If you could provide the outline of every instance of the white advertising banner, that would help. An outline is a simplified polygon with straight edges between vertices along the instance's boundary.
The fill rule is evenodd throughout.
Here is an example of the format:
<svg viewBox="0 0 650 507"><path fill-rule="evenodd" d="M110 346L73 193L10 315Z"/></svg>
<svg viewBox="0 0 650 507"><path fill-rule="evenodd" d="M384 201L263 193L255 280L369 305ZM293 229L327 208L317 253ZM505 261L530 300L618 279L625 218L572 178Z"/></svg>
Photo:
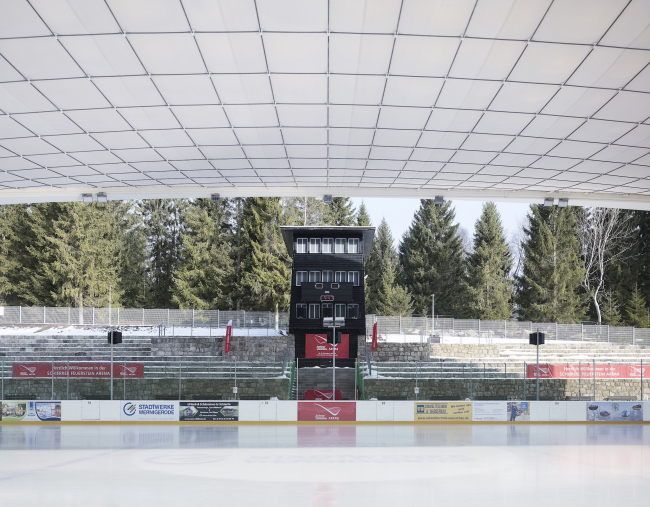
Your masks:
<svg viewBox="0 0 650 507"><path fill-rule="evenodd" d="M505 401L473 401L473 421L498 421L502 422L507 420L507 406Z"/></svg>
<svg viewBox="0 0 650 507"><path fill-rule="evenodd" d="M125 421L179 421L179 401L126 401L121 403L120 416L120 420Z"/></svg>

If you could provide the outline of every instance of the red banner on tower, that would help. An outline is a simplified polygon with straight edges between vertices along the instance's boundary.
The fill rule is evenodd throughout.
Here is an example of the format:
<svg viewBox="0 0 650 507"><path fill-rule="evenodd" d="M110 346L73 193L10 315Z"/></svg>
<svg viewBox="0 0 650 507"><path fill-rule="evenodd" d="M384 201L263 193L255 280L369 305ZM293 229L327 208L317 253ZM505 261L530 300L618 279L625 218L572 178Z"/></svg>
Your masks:
<svg viewBox="0 0 650 507"><path fill-rule="evenodd" d="M224 353L226 354L230 352L231 339L232 327L232 320L230 320L227 325L226 331L225 342L225 348Z"/></svg>
<svg viewBox="0 0 650 507"><path fill-rule="evenodd" d="M306 334L306 349L305 358L314 358L331 359L333 354L332 348L332 344L327 342L327 334ZM336 345L335 354L335 358L349 358L349 334L341 334L341 343Z"/></svg>

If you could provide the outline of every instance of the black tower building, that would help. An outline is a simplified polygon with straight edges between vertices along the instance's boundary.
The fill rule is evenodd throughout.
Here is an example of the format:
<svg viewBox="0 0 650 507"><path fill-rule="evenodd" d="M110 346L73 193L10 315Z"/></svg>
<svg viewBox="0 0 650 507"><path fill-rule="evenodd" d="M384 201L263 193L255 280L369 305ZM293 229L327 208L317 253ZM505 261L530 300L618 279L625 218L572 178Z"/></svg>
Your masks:
<svg viewBox="0 0 650 507"><path fill-rule="evenodd" d="M357 357L358 337L365 334L364 258L370 255L375 227L316 226L308 227L281 227L282 233L288 251L293 259L289 332L295 336L295 354L301 367L319 366L332 367L332 353L331 344L327 342L332 340L333 330L327 324L337 323L336 332L341 335L341 343L336 346L336 367L353 367Z"/></svg>

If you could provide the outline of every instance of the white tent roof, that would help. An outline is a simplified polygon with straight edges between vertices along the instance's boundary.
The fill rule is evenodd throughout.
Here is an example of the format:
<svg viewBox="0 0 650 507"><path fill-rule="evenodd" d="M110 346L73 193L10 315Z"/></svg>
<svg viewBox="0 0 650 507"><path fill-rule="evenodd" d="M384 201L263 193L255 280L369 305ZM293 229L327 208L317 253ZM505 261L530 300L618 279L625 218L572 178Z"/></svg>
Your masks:
<svg viewBox="0 0 650 507"><path fill-rule="evenodd" d="M83 193L106 192L109 199L222 195L318 195L443 197L539 201L544 197L568 197L574 204L597 203L650 209L650 2L646 0L28 0L0 0L0 203L80 199Z"/></svg>

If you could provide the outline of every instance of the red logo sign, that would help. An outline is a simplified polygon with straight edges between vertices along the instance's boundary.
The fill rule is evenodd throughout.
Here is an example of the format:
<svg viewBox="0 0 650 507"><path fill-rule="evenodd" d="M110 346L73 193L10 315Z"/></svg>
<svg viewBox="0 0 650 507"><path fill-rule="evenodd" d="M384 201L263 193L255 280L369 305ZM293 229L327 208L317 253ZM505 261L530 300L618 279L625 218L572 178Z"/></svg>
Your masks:
<svg viewBox="0 0 650 507"><path fill-rule="evenodd" d="M573 364L539 364L539 379L558 378L569 378L576 379L581 377L586 378L594 378L594 369L592 363L586 363L580 364L577 363ZM627 379L640 378L642 369L640 365L617 364L595 364L595 378L622 378ZM537 378L537 370L535 364L527 364L527 378ZM643 377L650 375L650 367L643 366Z"/></svg>
<svg viewBox="0 0 650 507"><path fill-rule="evenodd" d="M54 367L54 377L71 378L110 378L110 362L92 363L72 363L57 362L53 363L13 363L12 368L12 374L13 378L52 378L52 370ZM116 363L113 364L113 378L144 378L144 363Z"/></svg>
<svg viewBox="0 0 650 507"><path fill-rule="evenodd" d="M356 421L356 402L331 401L327 402L309 401L304 402L298 402L298 421L322 421L326 422L337 421Z"/></svg>
<svg viewBox="0 0 650 507"><path fill-rule="evenodd" d="M332 400L332 390L321 390L311 389L305 391L305 400ZM335 392L335 400L342 400L342 391L337 389Z"/></svg>
<svg viewBox="0 0 650 507"><path fill-rule="evenodd" d="M306 349L305 358L315 358L332 359L332 344L327 343L327 334L306 334ZM349 334L342 334L341 343L336 345L335 358L349 358Z"/></svg>

